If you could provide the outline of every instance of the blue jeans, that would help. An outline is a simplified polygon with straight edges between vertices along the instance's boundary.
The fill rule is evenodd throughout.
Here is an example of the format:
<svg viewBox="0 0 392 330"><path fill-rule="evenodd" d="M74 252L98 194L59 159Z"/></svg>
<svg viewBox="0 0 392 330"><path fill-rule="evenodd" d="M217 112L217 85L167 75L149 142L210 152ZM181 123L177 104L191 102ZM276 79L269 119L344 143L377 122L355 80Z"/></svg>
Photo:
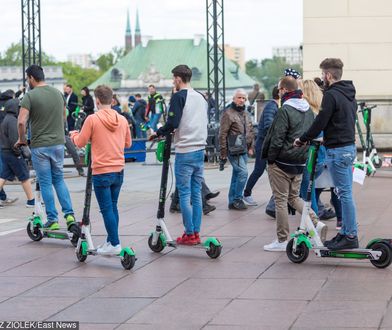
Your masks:
<svg viewBox="0 0 392 330"><path fill-rule="evenodd" d="M33 166L35 170L40 187L43 200L45 204L47 219L49 222L58 221L58 213L55 206L55 201L52 186L54 187L63 212L65 216L69 214L74 214L70 196L68 189L64 181L63 173L64 153L64 144L52 146L31 148Z"/></svg>
<svg viewBox="0 0 392 330"><path fill-rule="evenodd" d="M351 145L343 147L327 149L327 155L326 162L331 172L332 177L337 195L341 202L342 212L342 228L340 232L341 234L353 236L357 236L357 225L355 204L353 198L352 188L353 180L352 167L356 154L356 149L355 145Z"/></svg>
<svg viewBox="0 0 392 330"><path fill-rule="evenodd" d="M158 128L157 127L158 122L159 124L159 120L162 114L161 113L159 114L151 114L151 118L150 123L151 128L156 132Z"/></svg>
<svg viewBox="0 0 392 330"><path fill-rule="evenodd" d="M247 167L247 158L248 160L247 154L237 156L227 156L233 168L230 187L229 192L229 204L231 204L235 201L241 200L243 197L243 193L247 179L248 174Z"/></svg>
<svg viewBox="0 0 392 330"><path fill-rule="evenodd" d="M304 168L301 184L300 189L300 197L304 200L306 200L307 192L310 179L310 174L307 169L308 168ZM318 206L316 197L316 193L314 185L314 183L312 188L311 195L311 207L316 214L318 214ZM316 171L314 179L315 179L322 173Z"/></svg>
<svg viewBox="0 0 392 330"><path fill-rule="evenodd" d="M0 200L5 201L7 198L7 196L4 190L2 188L0 191ZM2 151L0 147L0 174L2 171Z"/></svg>
<svg viewBox="0 0 392 330"><path fill-rule="evenodd" d="M96 198L103 217L106 230L108 235L106 240L113 246L120 244L118 233L119 217L117 205L119 195L123 181L124 171L117 172L93 175L93 184Z"/></svg>
<svg viewBox="0 0 392 330"><path fill-rule="evenodd" d="M266 159L262 159L261 154L261 150L256 150L256 155L254 169L248 179L244 192L244 196L246 197L251 195L252 194L252 190L258 180L262 175L264 172L266 167L267 161Z"/></svg>
<svg viewBox="0 0 392 330"><path fill-rule="evenodd" d="M178 189L181 211L186 234L192 234L195 232L199 233L200 231L202 214L202 198L201 193L203 177L204 161L204 150L200 150L195 152L183 153L176 153L175 160L175 171L176 185Z"/></svg>

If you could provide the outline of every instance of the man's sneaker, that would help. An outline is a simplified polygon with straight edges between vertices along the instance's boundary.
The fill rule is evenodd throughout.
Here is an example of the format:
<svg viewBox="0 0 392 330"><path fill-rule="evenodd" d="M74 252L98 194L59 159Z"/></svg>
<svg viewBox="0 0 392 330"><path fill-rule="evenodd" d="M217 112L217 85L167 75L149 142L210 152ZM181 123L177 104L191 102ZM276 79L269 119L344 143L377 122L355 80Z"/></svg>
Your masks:
<svg viewBox="0 0 392 330"><path fill-rule="evenodd" d="M2 203L4 206L11 205L17 201L19 199L17 198L8 198L4 200L2 200Z"/></svg>
<svg viewBox="0 0 392 330"><path fill-rule="evenodd" d="M244 201L246 205L251 206L256 206L258 205L256 201L255 202L253 198L250 194L250 196L246 196L246 198L244 195L243 201Z"/></svg>
<svg viewBox="0 0 392 330"><path fill-rule="evenodd" d="M180 213L181 211L179 203L177 203L173 201L172 201L170 205L169 211L171 212L169 213L174 213L178 212Z"/></svg>
<svg viewBox="0 0 392 330"><path fill-rule="evenodd" d="M341 230L342 226L342 220L338 219L336 223L336 228L337 230Z"/></svg>
<svg viewBox="0 0 392 330"><path fill-rule="evenodd" d="M328 228L323 222L319 221L318 220L316 227L316 231L317 229L318 235L319 235L322 242L325 242L327 234Z"/></svg>
<svg viewBox="0 0 392 330"><path fill-rule="evenodd" d="M329 249L334 251L339 250L353 249L358 248L359 245L357 236L350 238L351 237L345 235L338 241L336 241L328 246Z"/></svg>
<svg viewBox="0 0 392 330"><path fill-rule="evenodd" d="M68 228L71 224L72 224L76 222L75 218L73 214L69 214L65 216L66 224Z"/></svg>
<svg viewBox="0 0 392 330"><path fill-rule="evenodd" d="M211 192L205 195L205 199L208 200L215 198L220 194L220 191L214 191L216 192Z"/></svg>
<svg viewBox="0 0 392 330"><path fill-rule="evenodd" d="M78 168L77 171L78 171L78 175L84 177L85 176L84 169L82 168Z"/></svg>
<svg viewBox="0 0 392 330"><path fill-rule="evenodd" d="M195 241L198 243L196 244L201 244L201 241L200 236L198 232L196 232L194 233Z"/></svg>
<svg viewBox="0 0 392 330"><path fill-rule="evenodd" d="M47 221L44 225L44 228L51 230L59 230L60 228L60 227L57 221L49 221L51 220Z"/></svg>
<svg viewBox="0 0 392 330"><path fill-rule="evenodd" d="M336 217L336 213L335 212L332 208L327 208L329 209L323 209L323 210L319 215L320 220L328 220L333 218Z"/></svg>
<svg viewBox="0 0 392 330"><path fill-rule="evenodd" d="M183 237L178 237L176 241L178 243L176 244L185 245L196 245L198 244L194 235L195 234L191 234L189 235L185 233L181 236Z"/></svg>
<svg viewBox="0 0 392 330"><path fill-rule="evenodd" d="M103 246L98 247L97 252L98 254L107 255L119 255L122 249L121 245L119 244L115 246L113 246L110 242L106 242L108 243L101 245Z"/></svg>
<svg viewBox="0 0 392 330"><path fill-rule="evenodd" d="M242 199L240 200L236 200L231 204L229 205L229 209L240 210L246 210L247 208L247 207L243 200Z"/></svg>
<svg viewBox="0 0 392 330"><path fill-rule="evenodd" d="M203 214L206 215L211 212L215 210L217 208L213 205L211 205L206 202L203 208Z"/></svg>
<svg viewBox="0 0 392 330"><path fill-rule="evenodd" d="M275 219L276 218L276 214L275 211L269 210L271 209L266 209L265 212L266 214Z"/></svg>
<svg viewBox="0 0 392 330"><path fill-rule="evenodd" d="M35 206L35 200L34 198L30 200L27 200L26 205L27 208L34 208Z"/></svg>
<svg viewBox="0 0 392 330"><path fill-rule="evenodd" d="M340 241L345 235L338 233L337 234L337 235L330 240L324 242L324 246L328 248L330 248L328 247L336 242Z"/></svg>
<svg viewBox="0 0 392 330"><path fill-rule="evenodd" d="M286 251L286 247L288 242L287 240L283 242L278 242L280 241L276 240L271 243L267 245L264 245L264 250L267 251L278 252L282 252Z"/></svg>

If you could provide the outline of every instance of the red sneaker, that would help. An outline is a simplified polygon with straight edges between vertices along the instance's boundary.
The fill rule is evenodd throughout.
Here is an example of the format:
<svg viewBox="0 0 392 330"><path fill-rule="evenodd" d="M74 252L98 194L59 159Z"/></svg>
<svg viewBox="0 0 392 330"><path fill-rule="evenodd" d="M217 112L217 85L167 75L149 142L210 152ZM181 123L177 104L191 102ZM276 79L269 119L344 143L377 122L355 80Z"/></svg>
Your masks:
<svg viewBox="0 0 392 330"><path fill-rule="evenodd" d="M189 235L185 233L181 236L183 237L178 237L176 241L178 243L176 244L187 245L196 245L198 244L195 238L194 234Z"/></svg>
<svg viewBox="0 0 392 330"><path fill-rule="evenodd" d="M195 239L197 243L197 244L201 244L201 241L200 236L198 232L195 232L194 235Z"/></svg>

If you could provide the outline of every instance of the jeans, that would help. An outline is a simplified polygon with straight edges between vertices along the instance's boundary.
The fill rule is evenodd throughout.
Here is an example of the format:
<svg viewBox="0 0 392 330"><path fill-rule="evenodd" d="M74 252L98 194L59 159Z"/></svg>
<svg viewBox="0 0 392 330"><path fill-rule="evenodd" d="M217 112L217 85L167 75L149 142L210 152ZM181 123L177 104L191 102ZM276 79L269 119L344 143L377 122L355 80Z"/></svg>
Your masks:
<svg viewBox="0 0 392 330"><path fill-rule="evenodd" d="M55 206L55 201L52 186L54 187L64 215L74 214L70 196L68 189L64 181L63 173L64 153L64 145L55 145L55 146L31 148L33 166L35 170L40 186L42 197L44 201L46 210L47 219L49 222L58 221L58 213Z"/></svg>
<svg viewBox="0 0 392 330"><path fill-rule="evenodd" d="M227 156L233 168L230 187L229 192L229 204L231 204L235 201L242 200L243 196L243 193L247 179L248 174L247 169L247 158L248 160L247 154L237 156Z"/></svg>
<svg viewBox="0 0 392 330"><path fill-rule="evenodd" d="M136 120L135 123L136 138L146 138L147 136L146 132L141 129L140 125L144 123L144 121Z"/></svg>
<svg viewBox="0 0 392 330"><path fill-rule="evenodd" d="M331 187L330 190L331 195L331 199L330 200L335 210L337 220L341 221L342 217L342 213L341 202L337 196L335 192L333 187ZM317 188L316 191L316 197L317 203L318 203L320 196L323 190L322 188Z"/></svg>
<svg viewBox="0 0 392 330"><path fill-rule="evenodd" d="M159 120L162 114L163 113L158 113L160 114L151 114L151 118L150 125L152 129L153 129L155 133L156 132L158 128L157 127L158 122L159 124Z"/></svg>
<svg viewBox="0 0 392 330"><path fill-rule="evenodd" d="M117 205L119 195L123 181L124 171L119 172L109 173L93 175L93 184L96 198L103 217L106 230L108 235L106 240L113 246L120 244L118 233L119 217Z"/></svg>
<svg viewBox="0 0 392 330"><path fill-rule="evenodd" d="M303 172L301 184L300 189L300 197L304 200L306 200L308 187L310 180L310 174L307 169L306 167ZM314 184L313 185L311 193L311 207L314 211L317 215L318 213L318 206L316 198L316 194ZM314 178L315 180L318 175L316 174Z"/></svg>
<svg viewBox="0 0 392 330"><path fill-rule="evenodd" d="M261 150L256 150L256 155L254 169L249 177L244 191L244 197L251 196L252 192L252 190L258 180L262 175L264 172L266 167L267 161L266 159L262 159L261 154Z"/></svg>
<svg viewBox="0 0 392 330"><path fill-rule="evenodd" d="M2 188L0 191L0 200L5 201L7 198L7 196L4 190ZM0 174L2 171L2 151L0 147Z"/></svg>
<svg viewBox="0 0 392 330"><path fill-rule="evenodd" d="M341 202L342 212L342 228L340 232L342 234L352 236L357 236L357 230L356 209L353 197L352 188L353 180L352 167L356 154L356 149L355 145L352 145L343 147L327 149L327 155L326 162L331 172L331 174L335 187L336 193Z"/></svg>
<svg viewBox="0 0 392 330"><path fill-rule="evenodd" d="M186 234L192 234L195 232L199 233L200 231L202 214L202 200L201 193L203 177L204 161L204 150L200 150L195 152L183 153L176 153L175 160L175 171L176 185L178 189L183 222Z"/></svg>

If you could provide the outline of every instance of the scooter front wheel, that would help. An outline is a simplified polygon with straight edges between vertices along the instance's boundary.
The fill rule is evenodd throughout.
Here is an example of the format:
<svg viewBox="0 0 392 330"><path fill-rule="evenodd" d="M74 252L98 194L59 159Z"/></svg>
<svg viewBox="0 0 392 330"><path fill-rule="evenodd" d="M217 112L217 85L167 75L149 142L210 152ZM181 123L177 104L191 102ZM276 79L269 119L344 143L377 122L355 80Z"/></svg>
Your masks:
<svg viewBox="0 0 392 330"><path fill-rule="evenodd" d="M391 264L392 260L392 256L390 247L385 243L381 242L375 242L371 247L372 250L382 252L382 254L378 260L370 260L370 261L375 267L380 268L385 268L389 266Z"/></svg>
<svg viewBox="0 0 392 330"><path fill-rule="evenodd" d="M156 244L154 246L153 241L153 234L149 235L148 244L150 248L152 251L157 253L161 252L164 248L165 247L163 243L160 234L159 236Z"/></svg>
<svg viewBox="0 0 392 330"><path fill-rule="evenodd" d="M220 245L216 245L211 242L209 246L209 248L206 252L209 257L213 259L215 259L219 257L221 253L222 250L222 246Z"/></svg>
<svg viewBox="0 0 392 330"><path fill-rule="evenodd" d="M123 258L121 259L121 263L124 269L129 270L133 268L135 264L136 259L134 255L131 255L126 252L125 251Z"/></svg>
<svg viewBox="0 0 392 330"><path fill-rule="evenodd" d="M34 226L32 222L30 220L29 222L26 229L29 237L30 237L30 239L34 241L38 241L42 240L43 236L42 232L41 231L38 226Z"/></svg>
<svg viewBox="0 0 392 330"><path fill-rule="evenodd" d="M294 263L300 263L304 262L307 258L309 254L309 248L306 246L305 242L302 242L296 246L296 250L294 252L293 248L294 242L294 238L288 242L286 249L286 253L290 261Z"/></svg>
<svg viewBox="0 0 392 330"><path fill-rule="evenodd" d="M82 241L79 247L76 252L76 255L79 262L84 262L87 258L87 252L86 254L87 248L87 242L83 241Z"/></svg>

